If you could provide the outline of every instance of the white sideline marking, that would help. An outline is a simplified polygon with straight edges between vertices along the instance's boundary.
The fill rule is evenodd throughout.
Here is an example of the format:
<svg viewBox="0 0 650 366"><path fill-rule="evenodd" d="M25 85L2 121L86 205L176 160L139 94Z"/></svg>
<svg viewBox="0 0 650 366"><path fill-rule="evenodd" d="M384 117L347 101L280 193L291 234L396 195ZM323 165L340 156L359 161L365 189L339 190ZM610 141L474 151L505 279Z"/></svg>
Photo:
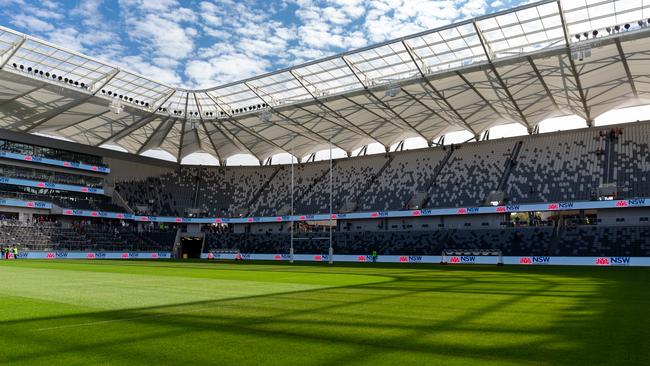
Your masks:
<svg viewBox="0 0 650 366"><path fill-rule="evenodd" d="M214 306L209 308L202 308L191 310L180 311L163 313L146 315L139 316L135 317L115 319L83 323L65 325L52 327L42 328L34 330L36 332L52 330L64 329L98 325L103 324L126 321L148 318L162 317L165 316L191 313L205 311L214 309ZM126 308L125 311L129 311Z"/></svg>

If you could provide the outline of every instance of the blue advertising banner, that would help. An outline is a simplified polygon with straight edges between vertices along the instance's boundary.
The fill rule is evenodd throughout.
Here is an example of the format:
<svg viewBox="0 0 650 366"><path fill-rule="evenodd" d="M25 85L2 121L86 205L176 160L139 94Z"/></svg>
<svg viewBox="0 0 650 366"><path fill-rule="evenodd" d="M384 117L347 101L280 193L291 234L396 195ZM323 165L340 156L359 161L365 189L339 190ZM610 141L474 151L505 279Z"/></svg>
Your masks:
<svg viewBox="0 0 650 366"><path fill-rule="evenodd" d="M47 202L33 201L27 201L23 200L11 199L0 198L0 206L26 207L29 208L48 209L52 209L52 204Z"/></svg>
<svg viewBox="0 0 650 366"><path fill-rule="evenodd" d="M34 187L39 188L54 189L58 190L79 192L97 194L104 194L104 189L82 186L71 185L29 180L23 179L0 177L0 183L12 185Z"/></svg>
<svg viewBox="0 0 650 366"><path fill-rule="evenodd" d="M52 159L35 156L19 154L5 151L0 151L0 158L4 158L8 159L24 161L49 165L90 171L104 173L110 173L110 168L102 166L91 165L77 162L71 162Z"/></svg>
<svg viewBox="0 0 650 366"><path fill-rule="evenodd" d="M468 207L395 211L361 212L339 214L325 214L261 217L218 218L214 217L194 218L158 216L146 216L123 213L67 209L63 209L63 214L69 216L94 217L131 220L141 222L212 224L226 224L267 223L317 221L348 219L371 219L442 216L493 214L502 214L516 212L562 211L571 210L650 207L650 198L645 198L634 199L606 201L563 202L551 203L529 204L482 207ZM9 206L29 207L25 201L4 199L0 201L0 205ZM44 208L51 208L51 204L47 203L48 207L40 206ZM35 203L31 204L47 204L42 202Z"/></svg>
<svg viewBox="0 0 650 366"><path fill-rule="evenodd" d="M502 256L504 265L574 265L597 266L650 266L650 257L553 257L549 256L541 257L534 257ZM201 259L216 260L257 260L290 261L292 257L288 254L234 253L209 253L201 253ZM443 260L442 256L394 255L379 255L376 261L380 263L439 263ZM490 265L496 265L499 257L493 256L451 256L447 258L447 265L477 264ZM339 255L335 254L331 256L333 262L350 262L369 263L373 262L371 255L362 254L356 255ZM295 254L293 258L296 261L325 262L329 261L329 256L325 254Z"/></svg>
<svg viewBox="0 0 650 366"><path fill-rule="evenodd" d="M21 252L17 255L19 259L47 259L51 260L58 259L85 259L89 260L102 259L171 259L171 252L89 252L67 251L28 251L26 252Z"/></svg>

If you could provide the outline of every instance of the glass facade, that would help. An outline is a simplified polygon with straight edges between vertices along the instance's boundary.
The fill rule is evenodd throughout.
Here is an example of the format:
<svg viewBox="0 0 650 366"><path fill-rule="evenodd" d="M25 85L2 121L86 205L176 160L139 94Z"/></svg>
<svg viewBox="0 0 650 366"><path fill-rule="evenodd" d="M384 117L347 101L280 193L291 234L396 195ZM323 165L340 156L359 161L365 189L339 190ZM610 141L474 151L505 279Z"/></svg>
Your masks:
<svg viewBox="0 0 650 366"><path fill-rule="evenodd" d="M71 162L76 162L100 166L105 166L101 157L92 155L67 151L46 147L0 139L0 150L19 154L35 156L52 159Z"/></svg>
<svg viewBox="0 0 650 366"><path fill-rule="evenodd" d="M10 165L0 164L0 176L10 178L16 178L55 183L67 184L81 186L96 188L102 188L103 184L103 179L99 177L86 176L38 169L22 167Z"/></svg>

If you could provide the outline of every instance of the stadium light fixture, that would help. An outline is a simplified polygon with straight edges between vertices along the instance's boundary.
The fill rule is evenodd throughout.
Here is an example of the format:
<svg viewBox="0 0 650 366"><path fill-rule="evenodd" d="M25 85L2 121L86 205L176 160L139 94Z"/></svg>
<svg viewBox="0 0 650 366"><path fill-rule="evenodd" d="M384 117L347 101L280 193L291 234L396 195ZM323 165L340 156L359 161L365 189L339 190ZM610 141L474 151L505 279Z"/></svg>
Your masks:
<svg viewBox="0 0 650 366"><path fill-rule="evenodd" d="M266 123L270 122L272 115L272 114L271 110L266 108L266 109L261 110L259 114L259 117L262 122Z"/></svg>
<svg viewBox="0 0 650 366"><path fill-rule="evenodd" d="M112 100L109 106L109 107L114 114L118 115L123 111L123 107L121 103L116 99Z"/></svg>
<svg viewBox="0 0 650 366"><path fill-rule="evenodd" d="M388 87L388 88L385 93L385 96L388 97L392 98L398 95L401 90L400 86L397 83L391 82Z"/></svg>

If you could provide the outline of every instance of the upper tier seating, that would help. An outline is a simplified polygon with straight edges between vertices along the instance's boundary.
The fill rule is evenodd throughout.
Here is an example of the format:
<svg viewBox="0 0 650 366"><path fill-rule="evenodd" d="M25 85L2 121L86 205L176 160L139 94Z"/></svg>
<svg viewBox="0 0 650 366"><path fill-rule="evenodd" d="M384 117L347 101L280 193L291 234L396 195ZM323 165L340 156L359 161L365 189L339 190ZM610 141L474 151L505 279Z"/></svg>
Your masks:
<svg viewBox="0 0 650 366"><path fill-rule="evenodd" d="M440 147L336 160L333 165L333 211L341 212L351 207L357 211L396 210L404 209L412 198L424 199L425 207L469 207L483 204L493 190L503 191L510 203L556 202L594 199L597 188L608 184L618 186L620 195L630 197L650 197L650 122L622 126L615 140L607 137L608 128L594 128L461 144L453 149ZM291 166L282 166L246 167L184 168L178 171L140 181L119 183L117 189L134 209L139 205L147 205L151 214L182 216L187 208L196 208L205 216L269 216L289 213L291 204ZM295 164L294 169L294 201L295 213L329 213L329 161Z"/></svg>
<svg viewBox="0 0 650 366"><path fill-rule="evenodd" d="M645 124L633 125L624 127L613 142L615 158L613 160L613 182L619 187L623 188L622 194L626 197L650 197L650 124L644 123Z"/></svg>
<svg viewBox="0 0 650 366"><path fill-rule="evenodd" d="M511 155L511 151L515 144L514 140L497 140L483 142L469 143L457 146L430 190L431 197L429 207L441 207L476 206L481 204L490 191L497 189L500 179L504 173L506 162Z"/></svg>
<svg viewBox="0 0 650 366"><path fill-rule="evenodd" d="M512 203L550 202L587 200L591 199L593 190L597 188L602 182L603 169L605 158L604 154L599 154L605 147L604 139L600 137L598 130L580 130L560 133L544 134L524 138L524 142L510 175L506 189Z"/></svg>
<svg viewBox="0 0 650 366"><path fill-rule="evenodd" d="M336 160L333 166L332 179L333 212L340 212L345 206L349 202L356 204L371 181L388 159L383 155L372 155L370 156ZM317 182L315 186L304 195L301 200L297 202L296 212L301 213L325 213L329 212L329 207L330 177L328 169L325 176Z"/></svg>
<svg viewBox="0 0 650 366"><path fill-rule="evenodd" d="M426 191L436 168L447 152L441 148L425 149L391 153L393 159L374 184L365 194L361 203L361 209L365 211L386 210L402 210L413 194L419 191Z"/></svg>

